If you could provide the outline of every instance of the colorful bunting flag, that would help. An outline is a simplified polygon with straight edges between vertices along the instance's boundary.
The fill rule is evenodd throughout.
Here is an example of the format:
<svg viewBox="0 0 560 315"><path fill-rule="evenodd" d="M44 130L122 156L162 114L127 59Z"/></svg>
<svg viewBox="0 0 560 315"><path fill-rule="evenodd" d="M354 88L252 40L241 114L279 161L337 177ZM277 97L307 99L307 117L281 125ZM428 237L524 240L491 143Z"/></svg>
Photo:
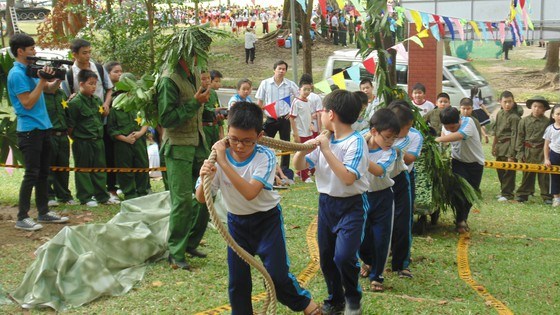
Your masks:
<svg viewBox="0 0 560 315"><path fill-rule="evenodd" d="M354 65L354 66L347 68L346 71L348 74L351 80L356 83L360 83L360 69L359 65Z"/></svg>
<svg viewBox="0 0 560 315"><path fill-rule="evenodd" d="M416 26L416 31L419 32L422 28L422 19L419 12L414 10L410 10L410 13L413 20Z"/></svg>
<svg viewBox="0 0 560 315"><path fill-rule="evenodd" d="M375 74L376 69L376 65L375 61L373 57L371 57L363 61L363 64L367 71L372 74Z"/></svg>
<svg viewBox="0 0 560 315"><path fill-rule="evenodd" d="M336 1L338 5L341 10L344 8L345 4L345 0L336 0Z"/></svg>
<svg viewBox="0 0 560 315"><path fill-rule="evenodd" d="M422 25L427 29L429 28L430 20L430 15L428 13L420 12L422 21Z"/></svg>
<svg viewBox="0 0 560 315"><path fill-rule="evenodd" d="M448 28L452 38L453 41L455 38L454 30L453 25L449 18L444 16L442 17L444 21Z"/></svg>
<svg viewBox="0 0 560 315"><path fill-rule="evenodd" d="M297 2L301 5L303 12L306 12L306 1L304 0L297 0ZM255 0L251 0L253 1Z"/></svg>
<svg viewBox="0 0 560 315"><path fill-rule="evenodd" d="M285 97L280 100L286 102L291 108L291 95L289 95Z"/></svg>
<svg viewBox="0 0 560 315"><path fill-rule="evenodd" d="M408 60L408 52L407 52L405 47L403 43L400 43L392 47L391 48L395 49L398 55L400 55L403 59Z"/></svg>
<svg viewBox="0 0 560 315"><path fill-rule="evenodd" d="M486 25L488 30L492 36L493 40L494 39L497 37L494 34L494 30L491 22L487 22L485 23Z"/></svg>
<svg viewBox="0 0 560 315"><path fill-rule="evenodd" d="M424 46L421 40L418 36L413 36L408 39L414 42L422 48L424 47Z"/></svg>
<svg viewBox="0 0 560 315"><path fill-rule="evenodd" d="M425 38L429 37L429 34L428 29L425 29L423 30L416 35L420 38Z"/></svg>
<svg viewBox="0 0 560 315"><path fill-rule="evenodd" d="M471 25L475 33L480 40L482 40L481 32L480 31L476 22L474 21L470 21L470 25Z"/></svg>
<svg viewBox="0 0 560 315"><path fill-rule="evenodd" d="M439 15L433 14L432 16L434 20L437 25L439 30L439 35L440 33L442 37L445 36L445 32L444 23L441 19Z"/></svg>
<svg viewBox="0 0 560 315"><path fill-rule="evenodd" d="M13 155L12 150L13 149L9 148L8 155L6 159L6 164L11 165L13 164ZM4 169L6 170L6 171L9 175L13 175L14 168L8 167Z"/></svg>
<svg viewBox="0 0 560 315"><path fill-rule="evenodd" d="M465 38L463 26L460 20L458 19L452 19L455 25L456 26L460 36L460 37L463 42Z"/></svg>
<svg viewBox="0 0 560 315"><path fill-rule="evenodd" d="M430 28L430 30L432 34L437 41L440 41L441 38L440 37L439 26L437 25L432 25Z"/></svg>
<svg viewBox="0 0 560 315"><path fill-rule="evenodd" d="M344 90L346 89L346 85L344 77L344 72L340 72L332 76L333 83L339 87L339 88Z"/></svg>
<svg viewBox="0 0 560 315"><path fill-rule="evenodd" d="M332 91L330 88L329 84L327 80L324 80L314 84L314 87L322 92L326 94L330 93Z"/></svg>
<svg viewBox="0 0 560 315"><path fill-rule="evenodd" d="M479 29L481 29L485 40L489 40L489 38L487 30L485 25L481 22L479 22Z"/></svg>
<svg viewBox="0 0 560 315"><path fill-rule="evenodd" d="M325 17L327 16L326 1L327 0L319 0L319 5L321 9L322 16Z"/></svg>
<svg viewBox="0 0 560 315"><path fill-rule="evenodd" d="M501 22L498 24L498 28L499 36L500 40L502 43L503 44L505 40L505 22Z"/></svg>
<svg viewBox="0 0 560 315"><path fill-rule="evenodd" d="M264 106L263 109L264 110L273 118L276 119L278 118L277 113L275 108L276 102L274 102Z"/></svg>
<svg viewBox="0 0 560 315"><path fill-rule="evenodd" d="M520 3L521 8L524 8L525 2L525 0L521 0L519 1Z"/></svg>

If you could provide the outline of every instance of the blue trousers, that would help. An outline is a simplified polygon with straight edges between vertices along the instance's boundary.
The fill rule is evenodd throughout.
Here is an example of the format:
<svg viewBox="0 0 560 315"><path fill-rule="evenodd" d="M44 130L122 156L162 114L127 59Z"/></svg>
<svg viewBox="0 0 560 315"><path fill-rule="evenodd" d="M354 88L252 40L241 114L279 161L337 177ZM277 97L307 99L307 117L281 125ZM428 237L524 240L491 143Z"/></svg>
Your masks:
<svg viewBox="0 0 560 315"><path fill-rule="evenodd" d="M394 211L394 197L392 189L390 187L380 191L368 192L369 209L366 223L365 234L360 250L360 256L364 263L371 266L371 272L369 276L370 281L384 282L383 274L386 263L388 259L389 249L392 234Z"/></svg>
<svg viewBox="0 0 560 315"><path fill-rule="evenodd" d="M229 232L239 245L252 255L258 255L261 259L264 266L273 280L276 291L278 301L287 306L293 311L301 312L310 304L311 296L309 292L301 288L295 276L289 272L290 263L287 255L283 220L280 205L270 210L242 216L228 213L228 224ZM232 309L232 315L242 315L253 314L251 299L252 282L250 266L241 259L232 249L228 247L229 287L229 298Z"/></svg>
<svg viewBox="0 0 560 315"><path fill-rule="evenodd" d="M560 194L560 175L554 174L550 174L550 193L553 194ZM560 165L560 154L555 152L551 149L549 152L549 157L552 165Z"/></svg>
<svg viewBox="0 0 560 315"><path fill-rule="evenodd" d="M412 227L414 223L414 208L416 196L415 179L416 171L414 167L411 172L408 173L409 177L411 194L411 201L410 222L410 240L408 252L404 262L404 269L408 269L410 264L410 258L413 238L412 237Z"/></svg>
<svg viewBox="0 0 560 315"><path fill-rule="evenodd" d="M411 232L411 217L412 213L411 196L410 184L408 171L406 170L393 178L394 182L393 188L395 208L393 230L391 243L392 259L392 271L399 271L408 268L406 261L410 251L410 246L412 237Z"/></svg>
<svg viewBox="0 0 560 315"><path fill-rule="evenodd" d="M464 178L475 190L479 191L481 181L483 173L484 167L476 162L470 163L462 162L456 159L452 159L452 169L453 173ZM463 195L462 198L454 197L452 203L455 208L456 214L456 222L458 223L463 221L467 221L472 205L470 202L469 203Z"/></svg>
<svg viewBox="0 0 560 315"><path fill-rule="evenodd" d="M356 309L360 307L362 291L358 281L359 273L358 253L363 237L365 221L368 209L367 194L362 194L344 198L332 197L325 194L320 194L319 198L318 241L321 267L328 290L328 297L324 304L337 305L345 304L352 309Z"/></svg>

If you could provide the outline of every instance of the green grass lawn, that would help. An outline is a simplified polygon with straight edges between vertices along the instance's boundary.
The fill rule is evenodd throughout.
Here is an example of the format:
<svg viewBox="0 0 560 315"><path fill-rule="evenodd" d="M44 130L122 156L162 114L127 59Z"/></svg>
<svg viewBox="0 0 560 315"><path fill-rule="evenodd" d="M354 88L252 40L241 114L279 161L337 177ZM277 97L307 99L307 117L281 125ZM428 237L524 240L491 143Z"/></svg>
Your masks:
<svg viewBox="0 0 560 315"><path fill-rule="evenodd" d="M527 204L497 203L494 196L499 193L496 171L486 168L482 183L484 201L470 216L471 235L468 257L473 279L486 288L492 295L517 314L552 314L560 301L560 283L557 275L557 254L560 247L558 228L560 221L559 210L542 204L539 197L532 197ZM471 287L458 277L457 252L458 236L453 230L451 213L445 213L437 226L430 226L427 234L414 237L412 253L414 280L400 279L390 272L386 276L386 293L373 293L368 290L367 281L362 280L364 314L487 314L496 313ZM173 271L164 260L149 266L145 278L124 296L102 298L68 313L75 314L114 314L139 313L192 314L227 304L227 279L226 246L215 230L209 229L205 237L206 245L203 250L209 253L209 258L189 260L195 268L193 272ZM315 185L298 183L293 188L281 192L288 248L293 274L299 274L310 261L306 240L306 231L316 214L317 196ZM33 259L32 253L44 241L28 240L16 246L2 246L0 261L0 284L8 293L16 288ZM17 171L11 176L0 169L0 180L3 184L0 194L1 207L16 205L22 171ZM320 270L307 286L317 300L322 300L327 296ZM119 210L117 206L97 208L92 214L93 222L105 222ZM78 217L86 211L81 205L66 208L70 216ZM17 305L0 306L0 313L12 314L22 311ZM262 280L254 276L254 294L263 292ZM279 306L279 314L291 313L286 307ZM156 191L162 191L161 182L154 182ZM26 232L16 237L25 238ZM490 146L484 145L487 152Z"/></svg>

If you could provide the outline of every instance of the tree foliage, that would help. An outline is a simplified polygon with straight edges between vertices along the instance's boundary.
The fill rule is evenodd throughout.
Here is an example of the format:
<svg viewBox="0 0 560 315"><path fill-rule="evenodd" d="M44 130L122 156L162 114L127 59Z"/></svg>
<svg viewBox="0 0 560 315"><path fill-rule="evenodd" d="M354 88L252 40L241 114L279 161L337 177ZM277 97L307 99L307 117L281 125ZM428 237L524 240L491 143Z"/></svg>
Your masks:
<svg viewBox="0 0 560 315"><path fill-rule="evenodd" d="M85 7L92 7L92 0L58 0L52 11L38 27L37 29L39 45L44 48L67 48L69 41L73 39L82 29L86 25L87 17L83 9Z"/></svg>

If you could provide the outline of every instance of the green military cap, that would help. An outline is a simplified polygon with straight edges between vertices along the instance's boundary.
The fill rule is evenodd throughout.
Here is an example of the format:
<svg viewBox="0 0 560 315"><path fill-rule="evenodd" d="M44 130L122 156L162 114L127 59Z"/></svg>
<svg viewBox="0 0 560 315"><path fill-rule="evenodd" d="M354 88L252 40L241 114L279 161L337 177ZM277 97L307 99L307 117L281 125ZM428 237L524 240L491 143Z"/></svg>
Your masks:
<svg viewBox="0 0 560 315"><path fill-rule="evenodd" d="M542 103L544 106L545 110L549 110L550 109L550 105L548 101L545 97L538 95L531 98L526 101L526 107L530 109L533 103L536 102Z"/></svg>

